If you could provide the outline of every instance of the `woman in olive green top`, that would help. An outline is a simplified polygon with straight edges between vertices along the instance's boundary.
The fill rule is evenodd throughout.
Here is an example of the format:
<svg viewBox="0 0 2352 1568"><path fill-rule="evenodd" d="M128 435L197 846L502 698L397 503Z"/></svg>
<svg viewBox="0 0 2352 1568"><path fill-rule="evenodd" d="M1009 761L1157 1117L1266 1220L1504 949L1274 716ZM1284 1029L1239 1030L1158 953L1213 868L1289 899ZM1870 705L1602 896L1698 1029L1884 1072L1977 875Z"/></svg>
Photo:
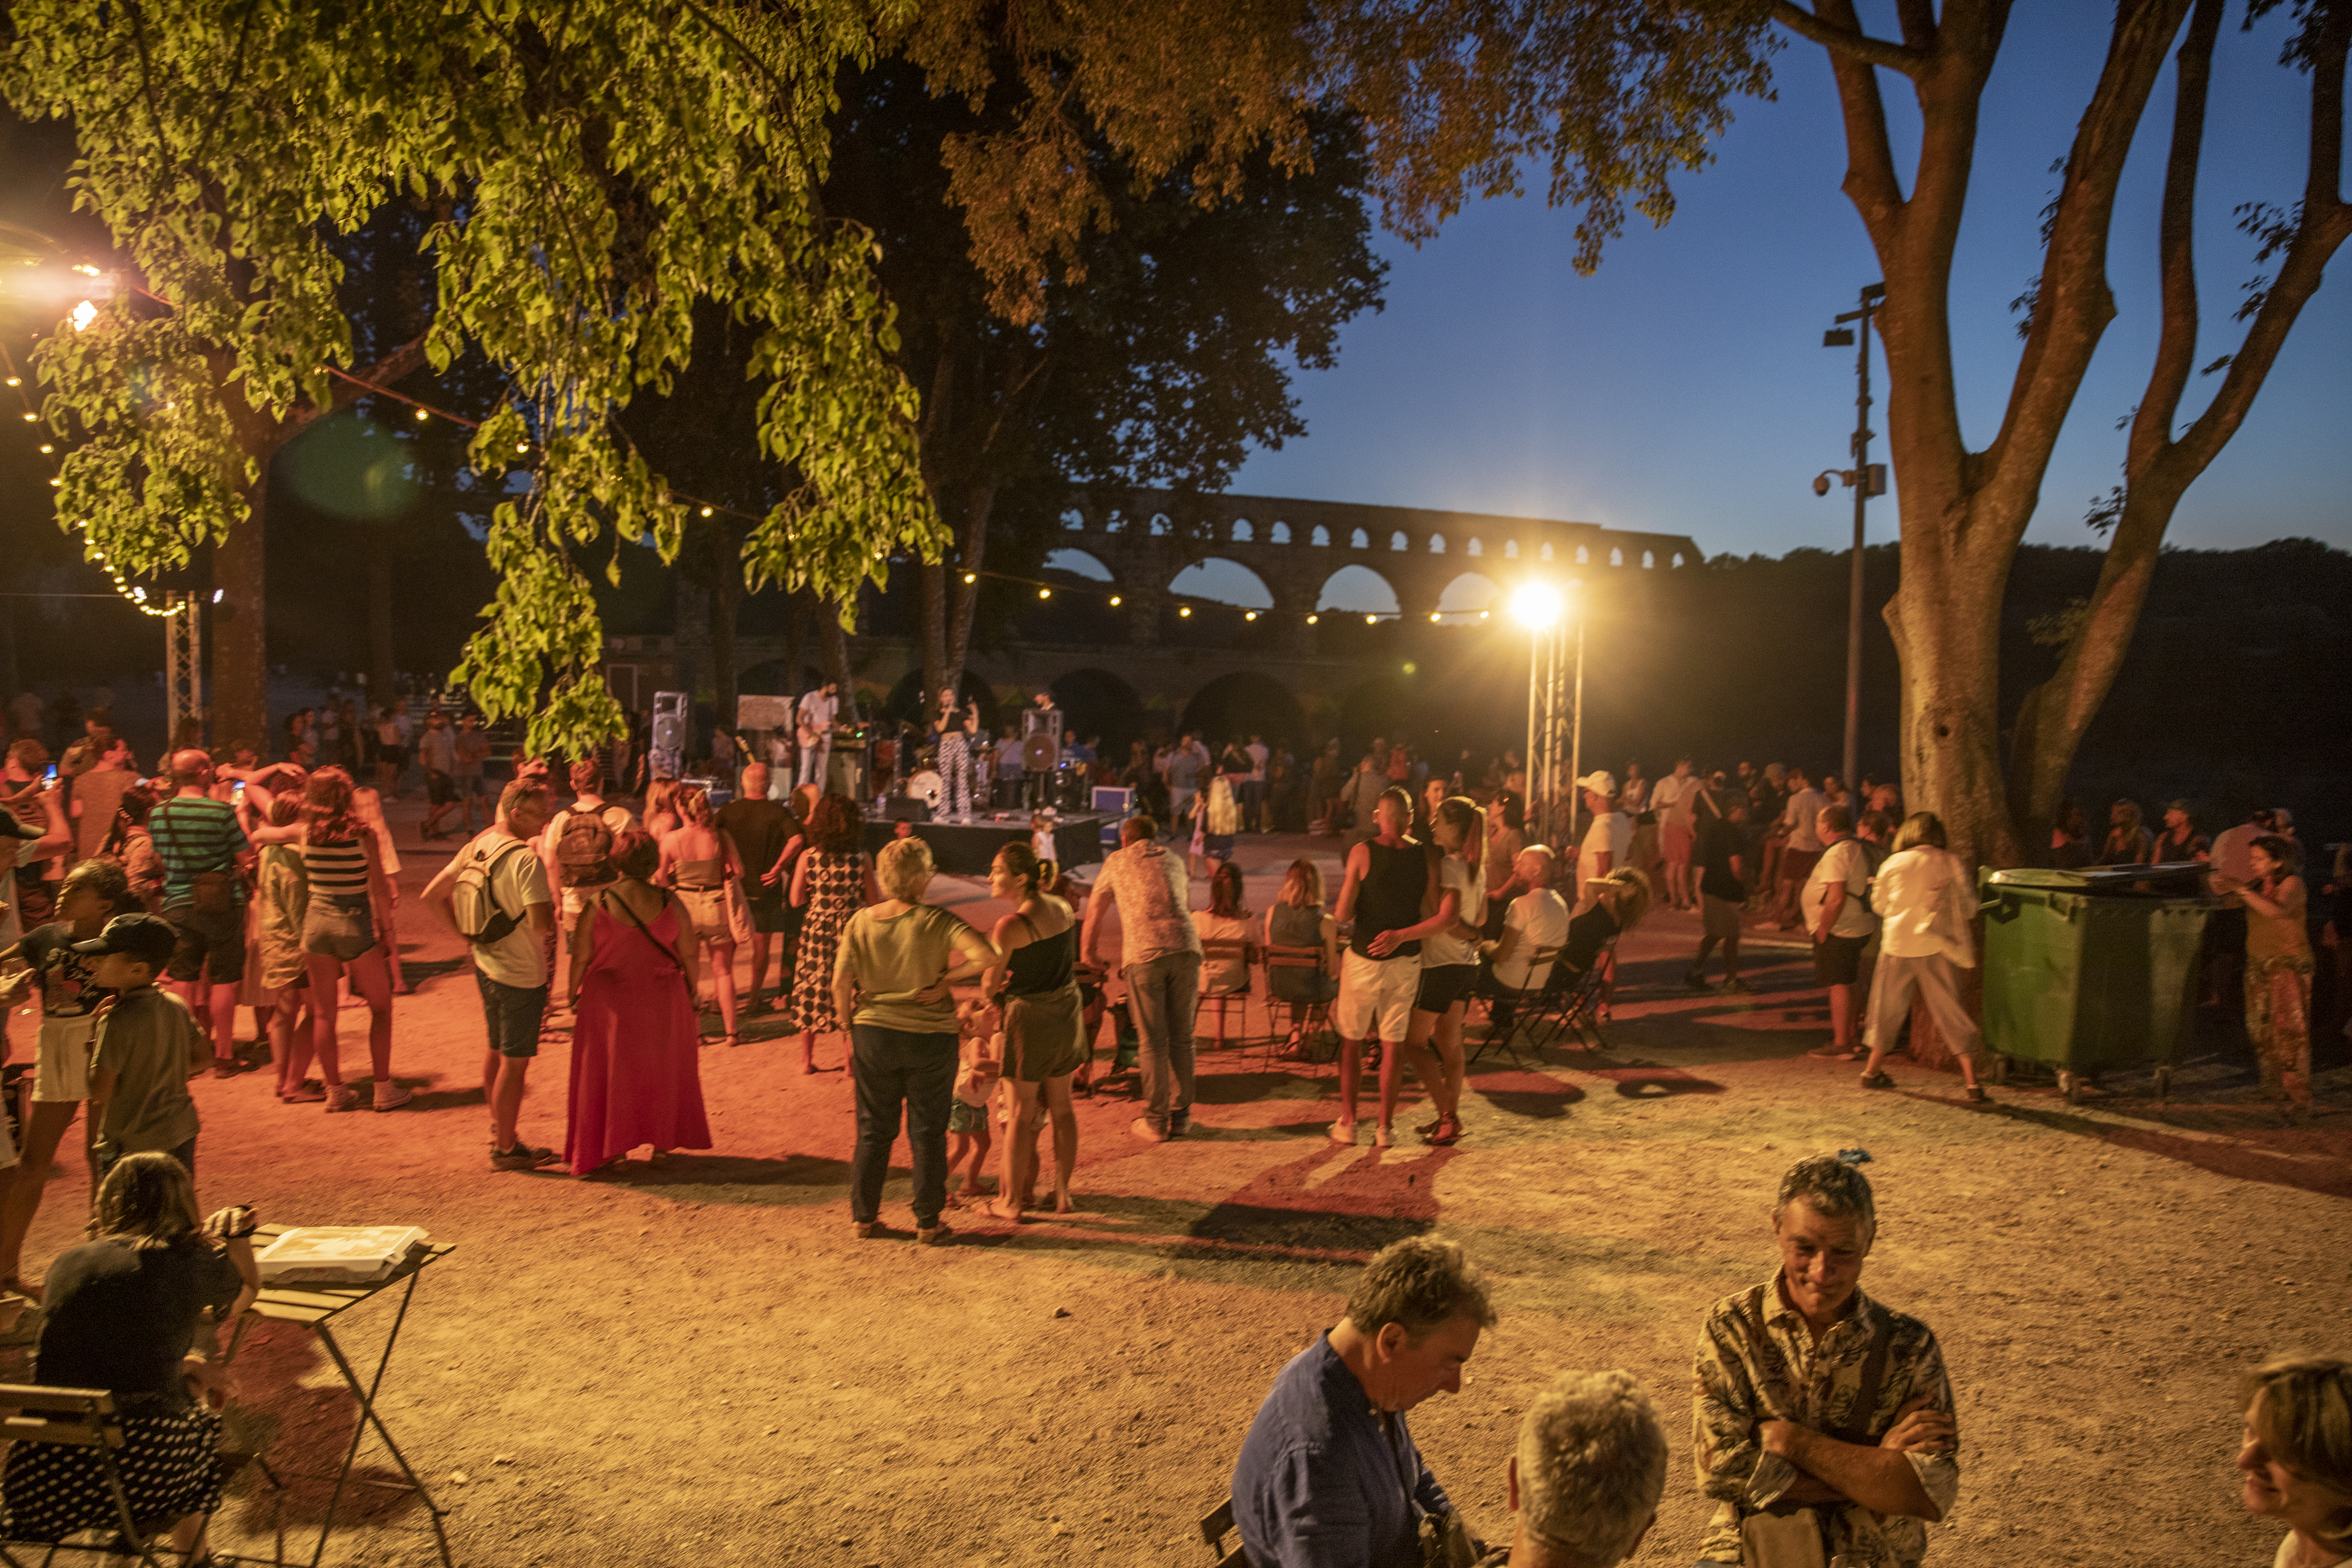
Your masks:
<svg viewBox="0 0 2352 1568"><path fill-rule="evenodd" d="M904 1104L914 1179L913 1206L919 1242L936 1245L951 1234L939 1220L946 1197L946 1133L958 1058L958 1030L950 981L959 973L974 974L996 963L1000 955L988 939L954 914L920 901L935 868L925 842L911 837L887 844L878 858L876 874L885 899L855 913L840 938L833 979L835 1016L850 1021L856 1121L851 1203L855 1233L862 1238L877 1234L881 1194Z"/></svg>

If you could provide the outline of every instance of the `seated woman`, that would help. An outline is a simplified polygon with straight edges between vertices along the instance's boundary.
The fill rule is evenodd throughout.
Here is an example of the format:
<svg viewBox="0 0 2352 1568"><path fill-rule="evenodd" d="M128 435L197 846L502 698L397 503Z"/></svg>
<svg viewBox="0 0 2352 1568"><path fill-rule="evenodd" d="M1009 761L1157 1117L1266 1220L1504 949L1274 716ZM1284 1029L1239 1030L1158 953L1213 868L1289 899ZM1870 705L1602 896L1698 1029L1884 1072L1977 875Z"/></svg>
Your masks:
<svg viewBox="0 0 2352 1568"><path fill-rule="evenodd" d="M1246 994L1250 988L1250 970L1259 955L1250 911L1244 904L1244 888L1242 869L1231 860L1219 861L1210 882L1210 910L1193 917L1202 942L1236 944L1238 952L1213 957L1203 963L1199 983L1202 995Z"/></svg>
<svg viewBox="0 0 2352 1568"><path fill-rule="evenodd" d="M92 1240L60 1254L48 1268L33 1381L46 1386L109 1390L121 1415L125 1445L114 1453L132 1519L143 1536L169 1531L170 1548L197 1561L207 1518L220 1501L215 1456L226 1373L213 1359L215 1327L243 1313L261 1288L249 1238L256 1224L249 1209L224 1209L199 1224L191 1174L169 1153L134 1152L116 1163L98 1190ZM90 1449L25 1442L12 1448L0 1486L15 1538L55 1542L85 1530L116 1531L120 1521L107 1476Z"/></svg>
<svg viewBox="0 0 2352 1568"><path fill-rule="evenodd" d="M1324 882L1318 868L1311 859L1299 858L1288 869L1276 905L1269 910L1264 926L1266 947L1311 948L1318 954L1318 967L1268 963L1268 991L1272 1000L1301 1010L1329 1002L1337 995L1339 969L1337 922L1326 910Z"/></svg>
<svg viewBox="0 0 2352 1568"><path fill-rule="evenodd" d="M1558 962L1579 978L1591 972L1612 941L1634 930L1646 913L1652 895L1651 880L1637 868L1626 867L1585 882L1585 905L1567 922ZM1507 1027L1512 1014L1499 998L1490 1017L1490 1029ZM1551 977L1547 973L1540 982L1531 977L1521 992L1537 989ZM1496 968L1503 980L1511 977L1501 966L1501 943L1496 943ZM1605 1020L1607 1006L1605 995L1599 1011ZM1532 946L1550 944L1535 941Z"/></svg>

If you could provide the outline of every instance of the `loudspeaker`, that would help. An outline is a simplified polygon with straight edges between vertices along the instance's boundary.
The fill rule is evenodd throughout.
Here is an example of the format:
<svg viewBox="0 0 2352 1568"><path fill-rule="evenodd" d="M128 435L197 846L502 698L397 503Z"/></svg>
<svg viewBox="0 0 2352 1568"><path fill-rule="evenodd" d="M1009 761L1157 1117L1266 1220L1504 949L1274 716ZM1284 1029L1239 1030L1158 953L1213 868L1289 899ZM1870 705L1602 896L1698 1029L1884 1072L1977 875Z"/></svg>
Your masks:
<svg viewBox="0 0 2352 1568"><path fill-rule="evenodd" d="M885 803L884 820L928 823L933 819L929 803L922 799L900 795L889 797Z"/></svg>

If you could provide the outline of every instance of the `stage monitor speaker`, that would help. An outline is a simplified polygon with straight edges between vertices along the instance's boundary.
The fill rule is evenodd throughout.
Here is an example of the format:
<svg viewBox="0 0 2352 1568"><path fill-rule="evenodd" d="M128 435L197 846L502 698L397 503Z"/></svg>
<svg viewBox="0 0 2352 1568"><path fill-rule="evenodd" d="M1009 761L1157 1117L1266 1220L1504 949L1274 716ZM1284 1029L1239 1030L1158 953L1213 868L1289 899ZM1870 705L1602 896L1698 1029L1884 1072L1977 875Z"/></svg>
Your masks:
<svg viewBox="0 0 2352 1568"><path fill-rule="evenodd" d="M885 816L887 820L928 823L933 819L930 804L925 799L898 795L888 798L885 805Z"/></svg>

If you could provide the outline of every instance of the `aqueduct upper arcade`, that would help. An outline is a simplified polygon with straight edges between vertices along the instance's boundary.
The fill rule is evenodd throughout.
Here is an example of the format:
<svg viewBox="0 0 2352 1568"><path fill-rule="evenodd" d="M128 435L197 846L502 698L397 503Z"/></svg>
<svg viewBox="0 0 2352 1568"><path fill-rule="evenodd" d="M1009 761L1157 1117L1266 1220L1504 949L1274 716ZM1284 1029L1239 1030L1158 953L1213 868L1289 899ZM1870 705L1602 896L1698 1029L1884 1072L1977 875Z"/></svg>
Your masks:
<svg viewBox="0 0 2352 1568"><path fill-rule="evenodd" d="M1505 582L1539 565L1558 575L1685 569L1700 563L1700 551L1688 536L1612 530L1597 524L1398 507L1229 494L1187 495L1147 489L1072 491L1061 545L1086 552L1105 565L1128 606L1129 636L1139 645L1161 641L1170 583L1187 567L1213 557L1233 561L1255 573L1273 595L1274 621L1301 628L1334 574L1352 565L1367 569L1387 582L1404 617L1417 620L1437 611L1447 585L1472 571Z"/></svg>

